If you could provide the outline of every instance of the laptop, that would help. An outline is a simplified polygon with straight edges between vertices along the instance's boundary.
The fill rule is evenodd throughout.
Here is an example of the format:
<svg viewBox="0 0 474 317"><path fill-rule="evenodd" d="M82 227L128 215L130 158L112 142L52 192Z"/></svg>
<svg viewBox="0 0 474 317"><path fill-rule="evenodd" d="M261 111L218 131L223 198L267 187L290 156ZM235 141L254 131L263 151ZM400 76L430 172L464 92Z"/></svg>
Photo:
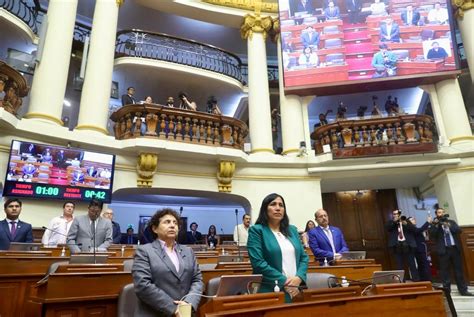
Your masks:
<svg viewBox="0 0 474 317"><path fill-rule="evenodd" d="M27 243L15 242L11 242L10 245L9 250L16 251L40 251L42 244L40 243Z"/></svg>
<svg viewBox="0 0 474 317"><path fill-rule="evenodd" d="M372 278L373 284L384 284L403 283L404 281L404 276L405 274L404 270L395 270L391 271L377 271L373 272L373 274Z"/></svg>
<svg viewBox="0 0 474 317"><path fill-rule="evenodd" d="M360 260L365 259L366 255L366 251L349 251L345 252L342 252L341 255L343 260Z"/></svg>
<svg viewBox="0 0 474 317"><path fill-rule="evenodd" d="M92 254L75 254L77 255L72 255L71 254L69 263L72 264L95 264L93 263L99 264L103 264L107 262L108 255L106 255L96 254L94 263L94 255Z"/></svg>
<svg viewBox="0 0 474 317"><path fill-rule="evenodd" d="M253 294L257 293L259 288L262 281L262 275L258 274L254 275L225 275L221 276L221 277L218 289L215 296L227 296L249 294Z"/></svg>

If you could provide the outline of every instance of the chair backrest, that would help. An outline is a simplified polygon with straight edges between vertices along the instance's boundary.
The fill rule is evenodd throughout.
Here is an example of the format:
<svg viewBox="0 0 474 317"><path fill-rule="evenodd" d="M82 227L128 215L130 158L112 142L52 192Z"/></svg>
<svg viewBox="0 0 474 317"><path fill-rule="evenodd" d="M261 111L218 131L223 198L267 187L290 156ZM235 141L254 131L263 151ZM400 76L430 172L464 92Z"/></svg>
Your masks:
<svg viewBox="0 0 474 317"><path fill-rule="evenodd" d="M434 30L428 29L423 29L420 34L421 38L423 41L428 40L430 40L434 38L434 34L435 34Z"/></svg>
<svg viewBox="0 0 474 317"><path fill-rule="evenodd" d="M131 283L124 286L119 296L118 302L117 313L117 317L133 317L135 309L136 308L138 299L137 298L134 289L134 285L135 284Z"/></svg>
<svg viewBox="0 0 474 317"><path fill-rule="evenodd" d="M124 261L123 260L124 270L126 272L131 272L132 270L132 268L134 260L133 259L129 259Z"/></svg>
<svg viewBox="0 0 474 317"><path fill-rule="evenodd" d="M340 53L335 53L331 54L327 54L325 59L326 63L340 64L344 63L344 54Z"/></svg>
<svg viewBox="0 0 474 317"><path fill-rule="evenodd" d="M402 49L398 50L393 50L392 53L396 55L398 60L402 60L408 58L409 56L409 51L405 49Z"/></svg>
<svg viewBox="0 0 474 317"><path fill-rule="evenodd" d="M307 277L306 281L307 287L311 289L330 288L336 286L335 275L327 273L307 273Z"/></svg>
<svg viewBox="0 0 474 317"><path fill-rule="evenodd" d="M216 295L220 282L221 277L217 277L210 279L207 284L206 291L206 295L211 296L212 296Z"/></svg>
<svg viewBox="0 0 474 317"><path fill-rule="evenodd" d="M334 39L329 39L325 40L325 48L327 48L340 47L342 44L342 40L338 38Z"/></svg>
<svg viewBox="0 0 474 317"><path fill-rule="evenodd" d="M339 33L339 29L337 25L334 25L330 26L325 26L323 29L323 33L328 34Z"/></svg>

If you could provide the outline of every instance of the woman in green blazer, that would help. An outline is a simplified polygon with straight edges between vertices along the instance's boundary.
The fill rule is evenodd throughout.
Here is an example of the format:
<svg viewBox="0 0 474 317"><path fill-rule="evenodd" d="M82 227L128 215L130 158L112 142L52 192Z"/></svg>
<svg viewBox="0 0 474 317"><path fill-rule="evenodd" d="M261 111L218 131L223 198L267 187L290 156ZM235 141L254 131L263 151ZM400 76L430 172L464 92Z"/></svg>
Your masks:
<svg viewBox="0 0 474 317"><path fill-rule="evenodd" d="M286 291L286 301L290 303L292 298L299 294L299 286L306 281L306 276L308 264L308 257L299 238L298 232L295 226L289 225L289 219L286 212L285 203L283 197L274 193L269 195L263 200L258 218L255 225L250 227L249 232L247 247L254 274L262 274L263 278L260 292L273 292L276 283L280 289Z"/></svg>

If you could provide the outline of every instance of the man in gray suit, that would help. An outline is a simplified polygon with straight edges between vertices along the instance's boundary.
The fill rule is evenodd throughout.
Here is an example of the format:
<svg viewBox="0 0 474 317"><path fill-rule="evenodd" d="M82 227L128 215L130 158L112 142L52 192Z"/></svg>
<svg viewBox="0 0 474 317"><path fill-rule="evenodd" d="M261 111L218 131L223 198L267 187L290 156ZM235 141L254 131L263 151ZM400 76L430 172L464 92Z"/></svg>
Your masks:
<svg viewBox="0 0 474 317"><path fill-rule="evenodd" d="M100 217L99 216L103 207L103 202L95 199L92 199L88 207L88 214L75 217L68 233L67 242L69 246L71 253L86 252L92 252L95 246L96 250L103 251L107 250L107 249L112 242L112 224L110 220Z"/></svg>
<svg viewBox="0 0 474 317"><path fill-rule="evenodd" d="M176 238L179 231L179 226L180 217L176 211L167 208L157 211L149 222L155 240L151 243L139 246L136 250L132 272L135 290L138 300L134 316L149 317L179 316L178 306L182 304L191 304L195 312L197 309L203 289L202 275L199 269L196 258L191 248L176 243Z"/></svg>

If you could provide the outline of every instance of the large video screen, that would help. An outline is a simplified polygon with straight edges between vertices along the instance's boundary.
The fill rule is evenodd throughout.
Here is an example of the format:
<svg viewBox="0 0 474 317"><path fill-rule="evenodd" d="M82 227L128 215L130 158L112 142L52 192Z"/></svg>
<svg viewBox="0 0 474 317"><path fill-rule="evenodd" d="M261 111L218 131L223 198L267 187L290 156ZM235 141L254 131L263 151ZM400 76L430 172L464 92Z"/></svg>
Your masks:
<svg viewBox="0 0 474 317"><path fill-rule="evenodd" d="M419 77L457 69L456 44L453 40L452 16L447 1L423 0L408 1L404 0L279 0L282 52L285 88L336 85L370 81L379 78L408 78Z"/></svg>
<svg viewBox="0 0 474 317"><path fill-rule="evenodd" d="M3 193L3 196L10 196L72 200L90 200L94 198L106 202L110 202L113 182L115 155L86 151L81 149L56 146L13 140L12 143Z"/></svg>

